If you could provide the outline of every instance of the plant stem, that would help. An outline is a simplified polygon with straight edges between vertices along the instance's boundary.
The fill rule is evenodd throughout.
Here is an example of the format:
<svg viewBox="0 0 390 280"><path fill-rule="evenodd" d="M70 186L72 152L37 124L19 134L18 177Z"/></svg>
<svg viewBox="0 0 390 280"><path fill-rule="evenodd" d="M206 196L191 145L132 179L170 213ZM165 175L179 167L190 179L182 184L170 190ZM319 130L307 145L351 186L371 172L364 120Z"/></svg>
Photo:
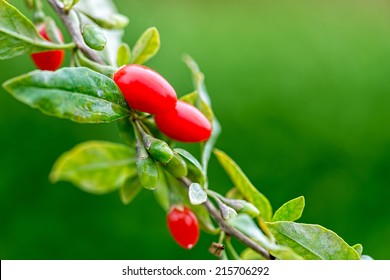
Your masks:
<svg viewBox="0 0 390 280"><path fill-rule="evenodd" d="M103 64L104 64L103 60L91 49L85 44L83 39L79 28L75 28L75 26L73 25L67 12L66 12L58 5L56 0L48 0L49 4L52 6L55 11L59 16L61 20L64 24L70 35L77 47L79 49L92 60L98 63Z"/></svg>
<svg viewBox="0 0 390 280"><path fill-rule="evenodd" d="M241 232L227 224L225 220L222 217L220 213L216 208L211 202L212 201L208 200L202 204L217 223L218 223L222 231L224 231L226 234L235 238L261 255L267 259L272 259L271 255L262 247L257 243ZM184 185L187 189L192 184L191 180L186 177L182 177L184 178L179 179Z"/></svg>

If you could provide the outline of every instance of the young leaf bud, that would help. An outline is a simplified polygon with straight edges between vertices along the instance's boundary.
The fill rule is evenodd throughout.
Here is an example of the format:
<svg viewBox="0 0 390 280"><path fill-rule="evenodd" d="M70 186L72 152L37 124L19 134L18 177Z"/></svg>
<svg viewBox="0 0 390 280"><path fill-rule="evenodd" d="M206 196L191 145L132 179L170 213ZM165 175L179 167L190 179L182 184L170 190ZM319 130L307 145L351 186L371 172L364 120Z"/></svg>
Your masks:
<svg viewBox="0 0 390 280"><path fill-rule="evenodd" d="M98 26L90 24L86 24L83 28L82 34L85 42L89 47L95 50L100 51L104 49L106 45L107 41L107 40L103 32Z"/></svg>
<svg viewBox="0 0 390 280"><path fill-rule="evenodd" d="M172 158L168 163L164 165L165 169L175 177L177 178L181 178L187 175L188 171L187 166L185 162L177 152L174 152L174 154Z"/></svg>

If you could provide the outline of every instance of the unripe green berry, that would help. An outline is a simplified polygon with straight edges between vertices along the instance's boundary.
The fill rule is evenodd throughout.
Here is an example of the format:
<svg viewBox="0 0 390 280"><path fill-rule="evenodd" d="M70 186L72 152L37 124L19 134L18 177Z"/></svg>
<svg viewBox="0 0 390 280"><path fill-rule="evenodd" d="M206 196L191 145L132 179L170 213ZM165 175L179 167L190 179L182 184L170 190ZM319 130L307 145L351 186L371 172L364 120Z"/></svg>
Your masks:
<svg viewBox="0 0 390 280"><path fill-rule="evenodd" d="M178 153L174 152L174 154L172 158L167 164L163 165L167 171L177 178L181 178L186 176L188 172L188 169L186 164L184 160Z"/></svg>
<svg viewBox="0 0 390 280"><path fill-rule="evenodd" d="M82 33L84 41L89 47L95 50L101 51L105 48L107 41L107 40L103 32L98 26L90 24L85 24L87 25L84 25Z"/></svg>

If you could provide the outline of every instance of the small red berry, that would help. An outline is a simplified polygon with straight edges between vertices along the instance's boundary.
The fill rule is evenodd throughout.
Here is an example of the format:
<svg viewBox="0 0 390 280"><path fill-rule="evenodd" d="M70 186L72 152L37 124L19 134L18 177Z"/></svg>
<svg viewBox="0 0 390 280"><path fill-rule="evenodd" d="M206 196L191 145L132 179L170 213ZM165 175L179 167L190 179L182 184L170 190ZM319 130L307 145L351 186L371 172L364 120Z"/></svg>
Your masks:
<svg viewBox="0 0 390 280"><path fill-rule="evenodd" d="M170 209L167 218L168 227L173 237L178 244L183 247L187 249L191 249L197 242L199 238L199 228L198 221L194 213L186 207L181 207L175 206Z"/></svg>
<svg viewBox="0 0 390 280"><path fill-rule="evenodd" d="M155 120L158 127L162 132L172 139L183 142L201 142L207 140L211 135L212 127L208 119L195 107L189 104L179 100L178 99L175 109L167 113L155 115Z"/></svg>
<svg viewBox="0 0 390 280"><path fill-rule="evenodd" d="M153 70L144 66L133 64L132 65L128 65L121 68L115 73L113 79L121 91L130 107L136 110L153 114L164 113L174 109L177 101L176 93L172 86L159 74Z"/></svg>
<svg viewBox="0 0 390 280"><path fill-rule="evenodd" d="M38 68L42 70L47 70L54 71L58 69L61 65L63 61L65 52L64 50L55 50L51 51L48 51L35 53L31 54L32 59ZM44 25L41 25L38 30L40 35L48 41L50 41L50 40L47 34L46 29ZM56 29L57 33L61 40L62 41L63 41L63 37L60 30Z"/></svg>

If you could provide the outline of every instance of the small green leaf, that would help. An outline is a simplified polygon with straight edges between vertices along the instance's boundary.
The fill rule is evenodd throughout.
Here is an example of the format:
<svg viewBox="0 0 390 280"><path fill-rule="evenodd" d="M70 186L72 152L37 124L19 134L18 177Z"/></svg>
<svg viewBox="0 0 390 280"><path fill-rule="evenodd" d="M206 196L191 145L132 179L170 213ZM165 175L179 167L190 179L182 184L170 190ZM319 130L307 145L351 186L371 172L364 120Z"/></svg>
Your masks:
<svg viewBox="0 0 390 280"><path fill-rule="evenodd" d="M228 220L228 224L237 229L243 233L247 236L254 239L260 243L262 245L267 248L273 246L268 239L257 226L253 220L249 215L245 214L240 214L235 217L235 218Z"/></svg>
<svg viewBox="0 0 390 280"><path fill-rule="evenodd" d="M290 248L285 246L281 246L270 241L264 234L257 226L250 216L246 214L239 214L236 218L229 220L228 223L229 224L243 233L247 236L253 239L266 249L274 256L282 260L299 260L303 258L295 252Z"/></svg>
<svg viewBox="0 0 390 280"><path fill-rule="evenodd" d="M199 66L198 65L192 57L188 55L184 55L183 58L184 62L191 71L192 72L192 76L193 84L200 97L207 105L211 106L211 101L206 89L204 81L204 75L200 70Z"/></svg>
<svg viewBox="0 0 390 280"><path fill-rule="evenodd" d="M142 187L140 183L139 179L137 175L136 175L126 179L123 185L121 186L120 191L120 196L122 203L126 205L131 203L133 200L138 194L141 191Z"/></svg>
<svg viewBox="0 0 390 280"><path fill-rule="evenodd" d="M117 66L119 67L129 64L131 59L131 51L129 45L125 43L123 43L119 46L117 56Z"/></svg>
<svg viewBox="0 0 390 280"><path fill-rule="evenodd" d="M204 185L205 179L206 181L205 175L203 172L202 167L197 159L191 154L185 150L180 148L175 148L174 151L175 151L185 159L189 172L188 177L194 182L196 182L200 184L200 185Z"/></svg>
<svg viewBox="0 0 390 280"><path fill-rule="evenodd" d="M227 155L223 152L219 150L213 150L218 160L229 176L232 181L239 190L243 195L245 199L251 203L259 209L261 215L265 221L270 221L272 217L272 208L270 203L266 197L255 188L237 164Z"/></svg>
<svg viewBox="0 0 390 280"><path fill-rule="evenodd" d="M363 246L360 244L356 244L352 246L351 246L359 255L360 257L362 254L363 250Z"/></svg>
<svg viewBox="0 0 390 280"><path fill-rule="evenodd" d="M195 90L194 92L192 92L181 97L180 100L189 104L194 105L196 100L197 100L198 96L198 94Z"/></svg>
<svg viewBox="0 0 390 280"><path fill-rule="evenodd" d="M214 115L212 110L210 106L205 102L201 99L198 107L199 109L202 113L209 121L212 125L214 119Z"/></svg>
<svg viewBox="0 0 390 280"><path fill-rule="evenodd" d="M279 222L267 223L267 227L272 233L279 244L289 247L305 259L310 260L322 259L323 260L356 260L360 259L358 253L341 238L335 233L321 226L317 225L296 223L287 221L281 221Z"/></svg>
<svg viewBox="0 0 390 280"><path fill-rule="evenodd" d="M129 20L126 16L122 14L116 13L111 14L102 16L103 15L94 15L91 13L87 11L82 10L82 13L92 21L101 27L105 29L111 30L114 29L121 29L125 28L128 24Z"/></svg>
<svg viewBox="0 0 390 280"><path fill-rule="evenodd" d="M192 183L189 188L189 197L190 203L194 205L198 205L203 203L207 201L207 194L202 188L200 184L196 183Z"/></svg>
<svg viewBox="0 0 390 280"><path fill-rule="evenodd" d="M79 2L79 0L60 0L63 2L64 6L64 10L67 11L68 11L73 8L73 6Z"/></svg>
<svg viewBox="0 0 390 280"><path fill-rule="evenodd" d="M82 190L89 193L96 194L105 194L119 189L124 183L126 179L136 174L135 157L134 150L124 145L109 142L99 141L89 141L80 144L60 156L54 165L50 175L51 182L66 181L71 182Z"/></svg>
<svg viewBox="0 0 390 280"><path fill-rule="evenodd" d="M107 123L128 116L129 114L128 106L121 93L113 81L105 76L89 69L80 67L81 68L63 68L55 72L45 71L35 71L12 79L3 84L3 87L13 96L20 101L49 115L61 118L66 118L76 122L85 123Z"/></svg>
<svg viewBox="0 0 390 280"><path fill-rule="evenodd" d="M155 55L158 51L160 47L160 38L158 30L154 27L151 27L146 30L137 41L133 49L132 61L130 61L134 64L143 64Z"/></svg>
<svg viewBox="0 0 390 280"><path fill-rule="evenodd" d="M298 220L301 216L304 209L305 204L305 200L303 196L299 197L291 200L282 205L275 213L272 219L273 222L280 221L294 221Z"/></svg>
<svg viewBox="0 0 390 280"><path fill-rule="evenodd" d="M48 41L39 35L33 23L26 18L21 12L4 0L0 0L0 59L8 59L20 55L30 54L36 52L57 49L70 49L74 47L74 43L68 44L56 44Z"/></svg>

